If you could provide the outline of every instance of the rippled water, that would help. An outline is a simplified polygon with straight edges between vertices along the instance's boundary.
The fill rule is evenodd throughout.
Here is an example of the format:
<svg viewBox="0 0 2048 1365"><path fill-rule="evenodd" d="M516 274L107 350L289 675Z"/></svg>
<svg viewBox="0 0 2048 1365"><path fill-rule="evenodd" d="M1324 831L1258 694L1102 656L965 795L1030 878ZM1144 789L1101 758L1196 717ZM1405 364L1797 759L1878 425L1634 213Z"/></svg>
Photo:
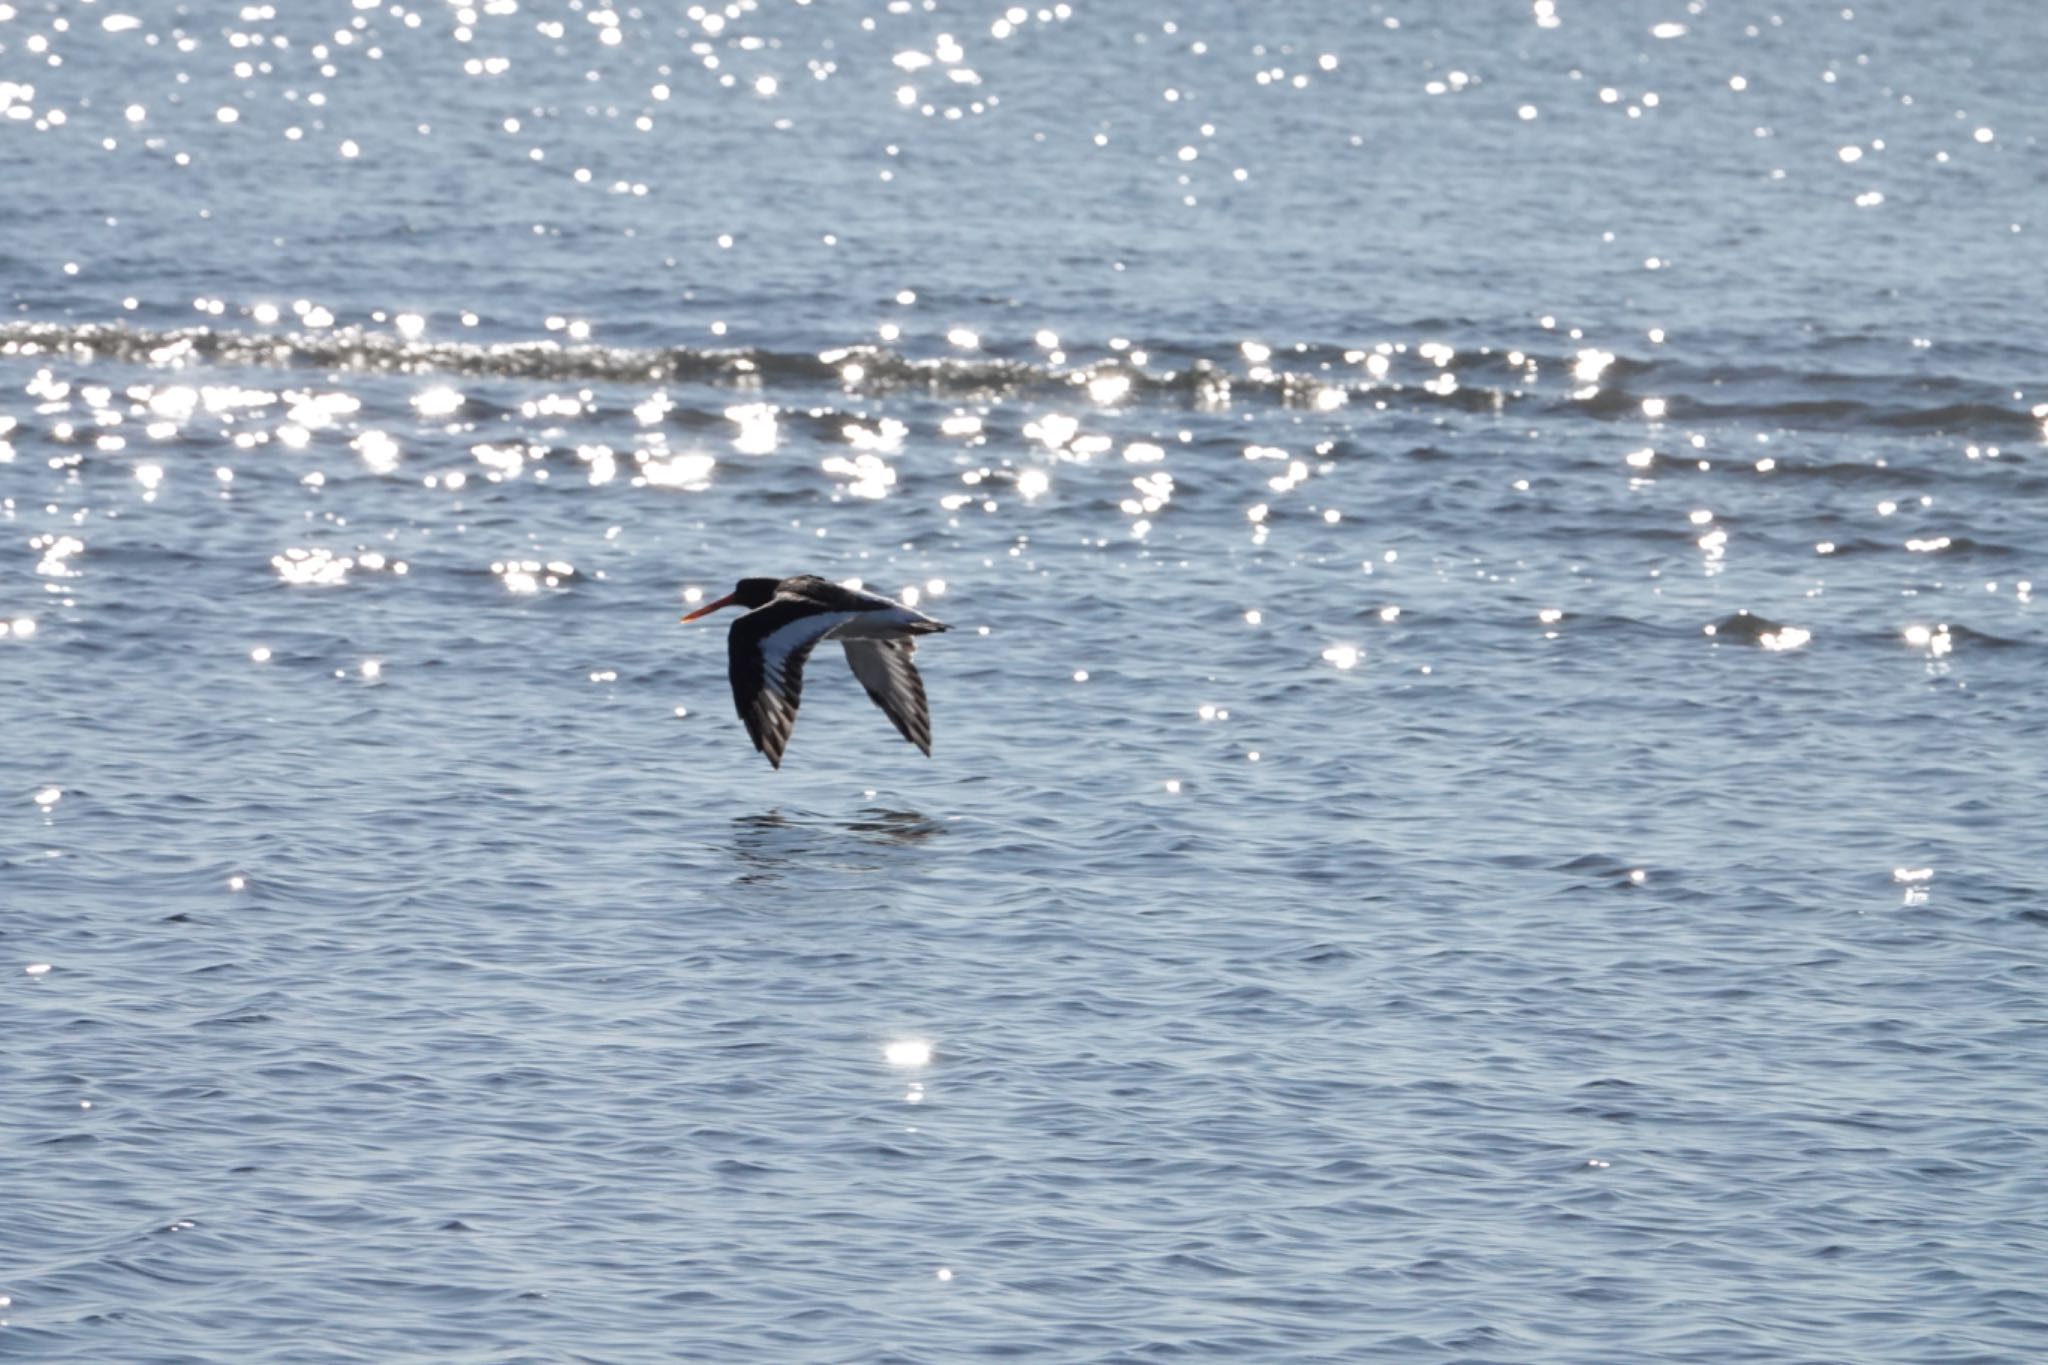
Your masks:
<svg viewBox="0 0 2048 1365"><path fill-rule="evenodd" d="M2040 18L2033 5L1509 4L575 4L171 6L0 2L0 674L0 1095L0 1353L39 1359L2030 1361L2048 1351L2048 975L2043 586L2048 580ZM675 619L743 574L809 571L904 595L956 627L921 650L937 739L925 760L821 653L784 768L771 772L730 710L722 630Z"/></svg>

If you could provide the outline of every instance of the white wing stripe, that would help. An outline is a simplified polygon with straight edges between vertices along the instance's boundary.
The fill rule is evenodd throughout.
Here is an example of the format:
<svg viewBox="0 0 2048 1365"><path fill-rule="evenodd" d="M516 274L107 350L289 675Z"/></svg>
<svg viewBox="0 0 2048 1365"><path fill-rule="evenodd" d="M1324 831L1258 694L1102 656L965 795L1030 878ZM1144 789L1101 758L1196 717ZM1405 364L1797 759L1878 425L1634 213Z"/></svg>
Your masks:
<svg viewBox="0 0 2048 1365"><path fill-rule="evenodd" d="M785 694L784 676L787 662L794 653L810 647L832 630L858 614L851 612L834 612L808 615L786 624L763 638L759 643L765 685L779 702Z"/></svg>

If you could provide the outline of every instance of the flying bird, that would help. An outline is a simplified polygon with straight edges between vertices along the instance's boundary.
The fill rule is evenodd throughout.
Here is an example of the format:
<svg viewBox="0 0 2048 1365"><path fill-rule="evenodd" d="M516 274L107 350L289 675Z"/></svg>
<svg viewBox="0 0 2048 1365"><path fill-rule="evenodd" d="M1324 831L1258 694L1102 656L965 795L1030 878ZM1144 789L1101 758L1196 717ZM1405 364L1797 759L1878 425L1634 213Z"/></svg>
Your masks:
<svg viewBox="0 0 2048 1365"><path fill-rule="evenodd" d="M824 639L841 641L853 672L900 733L929 757L931 733L925 690L912 660L916 637L948 630L948 626L904 604L809 574L789 578L753 577L741 579L732 592L681 617L690 622L730 605L751 609L732 623L728 638L730 679L737 711L757 749L778 769L790 737L801 696L803 666L813 648Z"/></svg>

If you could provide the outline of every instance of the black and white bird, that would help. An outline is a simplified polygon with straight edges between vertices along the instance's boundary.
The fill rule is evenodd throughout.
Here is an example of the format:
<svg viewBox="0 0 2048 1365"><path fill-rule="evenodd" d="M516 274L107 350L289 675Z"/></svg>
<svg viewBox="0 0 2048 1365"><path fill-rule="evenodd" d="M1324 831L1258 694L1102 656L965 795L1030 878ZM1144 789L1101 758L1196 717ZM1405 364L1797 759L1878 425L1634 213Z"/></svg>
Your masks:
<svg viewBox="0 0 2048 1365"><path fill-rule="evenodd" d="M732 592L681 617L687 623L730 605L752 609L732 623L728 638L730 679L737 710L756 746L778 769L793 728L801 695L803 667L812 649L827 638L842 642L854 675L905 738L930 756L931 728L923 683L912 661L916 637L948 630L948 626L904 604L811 575L787 578L753 577L740 580Z"/></svg>

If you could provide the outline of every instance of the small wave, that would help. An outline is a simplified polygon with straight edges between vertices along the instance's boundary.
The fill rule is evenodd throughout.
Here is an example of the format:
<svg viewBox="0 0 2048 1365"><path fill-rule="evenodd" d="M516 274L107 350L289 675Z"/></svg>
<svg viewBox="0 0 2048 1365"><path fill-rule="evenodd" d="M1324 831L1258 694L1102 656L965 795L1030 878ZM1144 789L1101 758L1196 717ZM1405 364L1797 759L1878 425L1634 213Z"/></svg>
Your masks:
<svg viewBox="0 0 2048 1365"><path fill-rule="evenodd" d="M1800 649L1813 639L1811 630L1775 621L1747 610L1741 610L1712 622L1703 628L1703 634L1718 643L1737 643L1753 646L1771 652L1788 652Z"/></svg>
<svg viewBox="0 0 2048 1365"><path fill-rule="evenodd" d="M2026 648L2033 642L2027 640L2000 635L1984 630L1956 623L1945 625L1945 632L1961 645L1975 648L1998 649Z"/></svg>
<svg viewBox="0 0 2048 1365"><path fill-rule="evenodd" d="M251 332L202 326L155 330L126 323L0 323L0 357L63 356L173 370L210 366L400 375L447 375L555 384L704 384L747 390L802 388L866 396L915 391L950 400L1032 395L1107 406L1149 402L1196 409L1248 403L1331 412L1358 402L1495 414L1528 406L1614 421L1649 418L1688 423L1763 423L1805 429L1951 433L1993 440L2039 436L2041 420L2028 410L1996 400L1997 386L1953 377L1804 373L1769 367L1698 366L1676 359L1641 359L1600 352L1596 379L1585 379L1585 352L1540 354L1504 344L1454 348L1436 342L1384 342L1365 348L1303 343L1283 350L1219 350L1160 342L1073 364L1056 364L1032 350L920 357L868 343L795 351L756 347L612 346L542 340L426 341L352 325L319 332Z"/></svg>

